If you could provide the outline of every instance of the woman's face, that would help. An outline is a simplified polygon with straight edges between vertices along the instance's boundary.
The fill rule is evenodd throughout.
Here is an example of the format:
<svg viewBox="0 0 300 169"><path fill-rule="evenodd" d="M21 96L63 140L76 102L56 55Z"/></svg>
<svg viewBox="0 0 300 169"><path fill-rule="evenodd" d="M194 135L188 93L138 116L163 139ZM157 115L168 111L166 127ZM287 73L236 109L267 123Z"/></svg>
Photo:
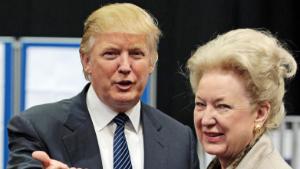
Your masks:
<svg viewBox="0 0 300 169"><path fill-rule="evenodd" d="M250 103L250 98L247 93L243 82L237 75L232 72L217 70L219 71L212 71L206 72L200 80L196 94L194 114L194 121L197 135L203 146L205 151L210 154L216 155L223 162L230 162L237 154L243 150L247 144L249 144L253 137L253 131L256 114L253 107Z"/></svg>

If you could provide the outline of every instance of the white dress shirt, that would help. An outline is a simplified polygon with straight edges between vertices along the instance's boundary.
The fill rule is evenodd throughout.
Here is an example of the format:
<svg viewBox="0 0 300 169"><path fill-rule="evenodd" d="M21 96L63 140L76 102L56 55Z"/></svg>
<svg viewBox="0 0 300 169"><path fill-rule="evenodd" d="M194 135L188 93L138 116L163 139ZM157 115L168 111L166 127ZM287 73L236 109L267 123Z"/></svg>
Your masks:
<svg viewBox="0 0 300 169"><path fill-rule="evenodd" d="M112 121L118 113L113 111L98 98L91 84L87 93L87 107L91 117L96 134L99 148L100 150L102 164L104 169L113 169L113 142L114 132L116 128L116 124ZM144 169L144 153L143 132L140 117L141 104L140 100L132 109L127 112L125 112L128 117L130 122L127 122L125 126L125 135L127 142L129 150L132 165L133 169ZM89 146L94 146L93 144Z"/></svg>

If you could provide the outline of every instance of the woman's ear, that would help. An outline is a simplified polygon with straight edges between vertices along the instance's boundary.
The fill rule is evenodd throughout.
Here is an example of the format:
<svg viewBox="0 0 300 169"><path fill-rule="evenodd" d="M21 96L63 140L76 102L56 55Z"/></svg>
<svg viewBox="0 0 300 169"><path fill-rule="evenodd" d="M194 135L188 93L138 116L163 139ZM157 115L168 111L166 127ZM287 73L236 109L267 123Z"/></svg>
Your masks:
<svg viewBox="0 0 300 169"><path fill-rule="evenodd" d="M267 119L269 115L271 107L271 106L269 102L270 101L264 101L260 103L256 112L256 114L255 123L261 125L259 126L263 126L263 125Z"/></svg>

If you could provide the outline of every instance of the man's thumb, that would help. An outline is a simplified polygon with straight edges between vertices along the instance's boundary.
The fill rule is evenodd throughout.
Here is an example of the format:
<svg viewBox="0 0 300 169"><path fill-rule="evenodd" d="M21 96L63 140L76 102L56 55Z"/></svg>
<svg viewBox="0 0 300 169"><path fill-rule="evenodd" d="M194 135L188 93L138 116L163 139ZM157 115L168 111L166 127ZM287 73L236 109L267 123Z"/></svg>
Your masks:
<svg viewBox="0 0 300 169"><path fill-rule="evenodd" d="M46 153L43 151L35 151L32 153L32 157L35 159L40 161L40 163L41 161L44 167L48 167L50 164L50 158L47 153Z"/></svg>

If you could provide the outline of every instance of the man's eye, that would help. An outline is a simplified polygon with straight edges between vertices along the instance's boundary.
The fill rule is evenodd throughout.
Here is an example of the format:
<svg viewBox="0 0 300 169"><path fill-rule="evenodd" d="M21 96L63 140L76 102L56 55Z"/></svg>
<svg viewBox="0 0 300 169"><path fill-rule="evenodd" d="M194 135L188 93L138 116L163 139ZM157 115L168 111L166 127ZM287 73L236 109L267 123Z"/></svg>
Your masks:
<svg viewBox="0 0 300 169"><path fill-rule="evenodd" d="M118 55L118 53L114 51L107 51L103 53L102 56L107 59L113 59L117 57Z"/></svg>
<svg viewBox="0 0 300 169"><path fill-rule="evenodd" d="M142 58L144 56L144 52L140 51L136 50L138 51L132 51L128 54L131 56L135 58Z"/></svg>

